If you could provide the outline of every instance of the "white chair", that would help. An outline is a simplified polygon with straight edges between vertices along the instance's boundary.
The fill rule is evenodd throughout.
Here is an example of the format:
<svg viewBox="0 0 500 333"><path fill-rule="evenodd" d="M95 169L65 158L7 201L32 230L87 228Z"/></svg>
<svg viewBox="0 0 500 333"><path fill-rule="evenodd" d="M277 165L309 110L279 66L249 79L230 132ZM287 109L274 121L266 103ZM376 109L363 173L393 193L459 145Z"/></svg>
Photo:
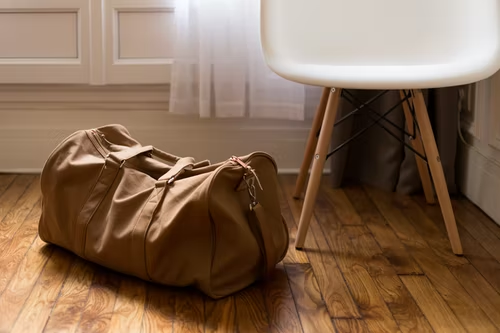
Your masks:
<svg viewBox="0 0 500 333"><path fill-rule="evenodd" d="M421 89L454 86L476 82L492 75L500 68L500 0L405 0L261 0L261 41L266 62L274 72L286 79L305 84L325 87L311 130L293 197L300 198L312 159L313 163L307 188L295 243L296 248L303 248L319 186L335 121L342 89L400 90L401 97L409 101L403 105L407 125L417 124L418 131L412 132L413 126L406 126L413 138L412 143L414 151L427 158L427 162L417 157L417 165L427 201L432 204L434 196L429 169L444 219L453 252L458 255L462 254L462 248L438 151Z"/></svg>

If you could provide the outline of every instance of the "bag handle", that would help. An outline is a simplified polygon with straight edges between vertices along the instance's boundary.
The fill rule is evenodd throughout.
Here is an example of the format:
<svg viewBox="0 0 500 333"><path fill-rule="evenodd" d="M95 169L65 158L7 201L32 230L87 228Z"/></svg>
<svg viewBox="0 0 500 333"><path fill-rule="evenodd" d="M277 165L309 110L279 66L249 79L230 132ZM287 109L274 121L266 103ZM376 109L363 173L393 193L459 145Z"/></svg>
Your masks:
<svg viewBox="0 0 500 333"><path fill-rule="evenodd" d="M260 249L264 251L265 266L265 275L269 275L273 269L276 265L278 259L276 251L276 247L272 235L272 233L268 225L264 208L258 203L252 207L250 214L251 219L253 219L255 224L257 225L260 230L260 234L262 239L263 246L264 247Z"/></svg>
<svg viewBox="0 0 500 333"><path fill-rule="evenodd" d="M141 146L132 147L128 149L108 154L120 163L123 163L127 160L136 156L146 153L150 153L154 156L166 162L175 163L176 165L180 161L184 159L189 159L193 163L193 168L197 168L210 165L210 161L205 160L195 163L194 158L190 157L184 157L184 158L174 155L168 153L163 151L156 148L151 145Z"/></svg>
<svg viewBox="0 0 500 333"><path fill-rule="evenodd" d="M184 158L180 158L177 162L168 172L161 176L158 180L160 181L164 180L168 180L168 184L172 184L178 176L179 176L186 170L190 170L194 168L195 166L194 158L190 157L186 157Z"/></svg>

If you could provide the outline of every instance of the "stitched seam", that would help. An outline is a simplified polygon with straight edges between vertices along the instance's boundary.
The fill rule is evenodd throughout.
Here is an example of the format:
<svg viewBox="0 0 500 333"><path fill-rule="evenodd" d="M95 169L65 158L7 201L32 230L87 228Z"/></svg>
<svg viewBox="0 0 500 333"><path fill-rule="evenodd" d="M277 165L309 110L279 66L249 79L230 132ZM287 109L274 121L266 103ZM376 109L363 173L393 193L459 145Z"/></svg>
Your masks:
<svg viewBox="0 0 500 333"><path fill-rule="evenodd" d="M146 275L147 276L149 280L153 281L153 279L150 274L148 268L148 260L146 242L147 237L154 217L160 205L161 199L163 198L158 199L161 193L155 185L156 196L157 202L145 231L144 234L143 242L144 252L144 263ZM165 187L163 187L162 191L165 191Z"/></svg>

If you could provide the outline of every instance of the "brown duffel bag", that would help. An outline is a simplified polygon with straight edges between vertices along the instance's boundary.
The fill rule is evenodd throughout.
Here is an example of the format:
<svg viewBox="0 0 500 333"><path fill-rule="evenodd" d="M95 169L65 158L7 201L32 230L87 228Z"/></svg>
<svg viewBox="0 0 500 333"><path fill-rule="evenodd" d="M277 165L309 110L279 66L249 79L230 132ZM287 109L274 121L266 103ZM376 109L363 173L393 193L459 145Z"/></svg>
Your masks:
<svg viewBox="0 0 500 333"><path fill-rule="evenodd" d="M276 164L272 157L262 151L239 157L231 157L225 161L212 165L207 161L195 162L193 158L181 158L161 151L151 146L143 146L130 136L126 128L120 125L107 125L99 128L77 131L60 143L47 159L41 175L42 213L39 223L39 234L42 240L62 247L87 260L120 272L158 283L173 286L193 286L213 298L220 298L236 292L265 277L285 255L288 247L288 232L280 210Z"/></svg>

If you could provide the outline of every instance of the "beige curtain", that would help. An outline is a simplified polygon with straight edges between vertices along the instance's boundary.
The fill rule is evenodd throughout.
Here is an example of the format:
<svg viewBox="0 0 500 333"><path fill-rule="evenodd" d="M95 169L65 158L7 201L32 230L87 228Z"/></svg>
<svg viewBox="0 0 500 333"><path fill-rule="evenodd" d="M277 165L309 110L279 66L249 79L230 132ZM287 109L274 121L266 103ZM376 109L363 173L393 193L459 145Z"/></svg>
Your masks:
<svg viewBox="0 0 500 333"><path fill-rule="evenodd" d="M415 161L416 155L401 143L376 125L349 145L334 154L330 159L333 174L332 181L332 187L340 187L346 182L358 182L388 190L408 194L416 193L421 191L421 185ZM458 94L458 87L431 89L425 91L427 106L441 158L443 167L450 193L456 192L455 171L455 164L457 148ZM335 127L331 147L335 147L372 121L369 117L357 115ZM396 104L399 99L399 91L390 91L371 106L380 113ZM404 128L405 124L403 111L400 106L387 118ZM360 101L365 101L379 92L370 90L350 90ZM342 99L339 112L339 118L354 109L350 103ZM403 134L384 122L391 131L403 140Z"/></svg>

